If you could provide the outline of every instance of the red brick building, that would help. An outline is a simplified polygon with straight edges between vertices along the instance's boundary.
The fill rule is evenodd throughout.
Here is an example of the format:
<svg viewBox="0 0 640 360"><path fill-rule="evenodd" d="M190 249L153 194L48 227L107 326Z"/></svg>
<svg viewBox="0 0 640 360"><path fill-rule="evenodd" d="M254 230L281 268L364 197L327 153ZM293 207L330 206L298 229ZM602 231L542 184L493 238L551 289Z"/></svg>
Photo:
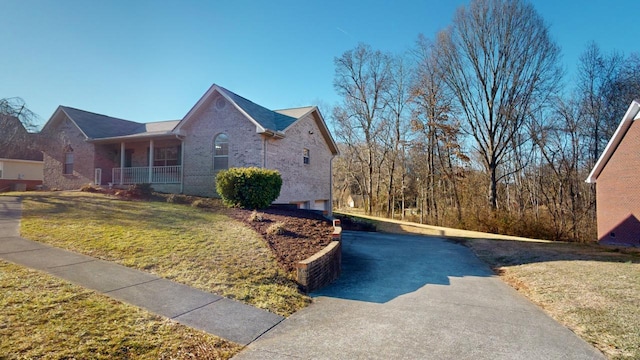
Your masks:
<svg viewBox="0 0 640 360"><path fill-rule="evenodd" d="M616 131L603 152L586 181L596 184L597 217L598 239L601 243L610 244L620 244L640 246L640 120L640 106L640 102L637 100L632 102Z"/></svg>

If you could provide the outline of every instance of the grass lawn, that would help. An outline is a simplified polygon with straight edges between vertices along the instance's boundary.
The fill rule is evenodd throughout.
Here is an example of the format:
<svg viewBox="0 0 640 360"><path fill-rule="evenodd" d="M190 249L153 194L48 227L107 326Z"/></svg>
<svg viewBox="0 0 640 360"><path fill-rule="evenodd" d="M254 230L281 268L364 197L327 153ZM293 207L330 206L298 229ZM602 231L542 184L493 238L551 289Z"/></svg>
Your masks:
<svg viewBox="0 0 640 360"><path fill-rule="evenodd" d="M240 346L149 313L134 306L130 306L38 271L11 264L0 260L0 359L40 358L45 359L79 358L105 359L120 358L153 359L228 359L240 350Z"/></svg>
<svg viewBox="0 0 640 360"><path fill-rule="evenodd" d="M297 286L279 266L264 241L252 230L225 215L226 208L204 209L164 202L126 201L100 194L77 192L57 192L53 193L23 193L23 208L21 231L23 237L146 271L168 279L245 302L281 315L287 316L308 304L310 299L297 291Z"/></svg>

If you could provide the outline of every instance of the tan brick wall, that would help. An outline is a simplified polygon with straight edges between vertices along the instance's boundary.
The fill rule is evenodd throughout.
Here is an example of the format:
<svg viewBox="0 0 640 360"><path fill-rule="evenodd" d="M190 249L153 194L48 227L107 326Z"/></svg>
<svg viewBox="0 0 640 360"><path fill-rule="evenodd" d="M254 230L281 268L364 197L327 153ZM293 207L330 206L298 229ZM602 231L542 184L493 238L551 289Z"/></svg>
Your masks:
<svg viewBox="0 0 640 360"><path fill-rule="evenodd" d="M216 196L213 166L213 147L214 137L221 133L227 134L229 141L229 167L245 167L254 166L261 167L263 162L263 139L256 131L256 126L241 113L231 104L219 95L211 98L194 116L183 128L185 135L184 192L191 195ZM223 99L224 103L217 101Z"/></svg>
<svg viewBox="0 0 640 360"><path fill-rule="evenodd" d="M332 242L319 252L304 260L296 263L297 277L297 281L304 291L311 292L319 289L330 284L340 276L341 272L341 265L342 253L341 248L342 228L339 220L334 220L334 231L332 235Z"/></svg>
<svg viewBox="0 0 640 360"><path fill-rule="evenodd" d="M640 121L634 121L619 145L597 179L596 186L598 239L602 240L636 244L640 244L640 183L640 177L638 173L640 166Z"/></svg>
<svg viewBox="0 0 640 360"><path fill-rule="evenodd" d="M56 188L64 190L77 189L86 184L94 182L94 145L84 141L85 137L75 125L65 117L64 119L55 126L48 128L46 132L42 134L43 145L46 149L44 156L43 183L45 188L52 189ZM74 156L74 170L72 175L63 175L63 169L65 157L64 149L66 145L72 145Z"/></svg>
<svg viewBox="0 0 640 360"><path fill-rule="evenodd" d="M311 208L318 210L329 210L331 194L331 164L332 154L321 134L312 114L300 120L287 130L285 139L269 139L267 143L267 156L266 167L279 170L283 179L282 191L275 203L306 203ZM303 163L303 152L304 148L309 149L310 160L308 165Z"/></svg>

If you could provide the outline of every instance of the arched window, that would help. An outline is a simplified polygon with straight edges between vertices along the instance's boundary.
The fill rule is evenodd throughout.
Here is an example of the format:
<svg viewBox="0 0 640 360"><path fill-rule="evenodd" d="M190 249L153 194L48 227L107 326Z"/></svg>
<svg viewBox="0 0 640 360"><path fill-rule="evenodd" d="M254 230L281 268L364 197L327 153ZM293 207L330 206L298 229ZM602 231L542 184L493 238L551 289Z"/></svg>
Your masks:
<svg viewBox="0 0 640 360"><path fill-rule="evenodd" d="M73 148L69 145L67 145L64 149L64 161L63 174L67 175L71 175L73 174L74 162L74 157Z"/></svg>
<svg viewBox="0 0 640 360"><path fill-rule="evenodd" d="M215 172L229 168L228 157L229 153L228 142L228 137L225 133L221 133L216 136L214 140L214 154L213 167Z"/></svg>

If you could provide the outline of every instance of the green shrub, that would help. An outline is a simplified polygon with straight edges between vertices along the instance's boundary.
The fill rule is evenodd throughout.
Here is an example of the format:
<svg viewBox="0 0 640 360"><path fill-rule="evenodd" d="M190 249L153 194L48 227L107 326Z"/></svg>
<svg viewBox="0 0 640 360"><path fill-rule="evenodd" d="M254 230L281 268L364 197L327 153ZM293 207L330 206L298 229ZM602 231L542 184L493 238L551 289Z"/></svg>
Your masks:
<svg viewBox="0 0 640 360"><path fill-rule="evenodd" d="M219 172L216 177L216 189L218 193L222 198L224 205L232 207L239 207L249 209L262 209L266 208L279 196L282 184L282 179L279 172L275 170L263 169L253 167L248 168L233 168Z"/></svg>

